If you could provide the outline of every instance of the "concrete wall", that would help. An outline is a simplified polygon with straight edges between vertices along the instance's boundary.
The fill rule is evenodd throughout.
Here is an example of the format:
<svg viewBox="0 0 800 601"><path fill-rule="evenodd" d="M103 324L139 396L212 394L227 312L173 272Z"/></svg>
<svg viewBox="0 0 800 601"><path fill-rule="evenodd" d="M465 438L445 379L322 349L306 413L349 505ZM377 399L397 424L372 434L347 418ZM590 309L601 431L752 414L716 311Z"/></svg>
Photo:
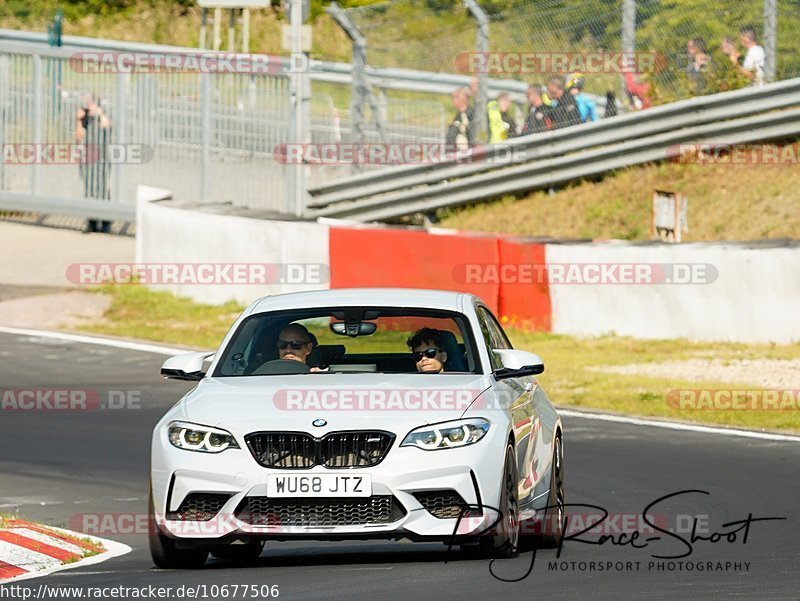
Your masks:
<svg viewBox="0 0 800 601"><path fill-rule="evenodd" d="M702 283L705 278L683 284L667 283L620 285L610 284L582 285L549 283L552 308L553 332L578 335L599 335L611 332L641 338L685 338L703 340L786 343L800 340L800 247L778 248L755 248L738 245L715 244L643 245L597 243L575 245L547 244L546 249L547 264L620 263L659 264L667 273L673 264L709 265L705 273L717 271L717 278L709 283Z"/></svg>
<svg viewBox="0 0 800 601"><path fill-rule="evenodd" d="M330 266L330 277L313 283L257 285L176 285L160 287L208 304L234 300L243 304L263 295L332 287L389 286L462 290L480 295L496 311L503 322L539 330L581 336L614 334L642 338L652 338L787 343L800 341L800 244L766 247L731 244L683 244L679 245L612 243L545 244L540 241L511 237L414 228L359 226L328 220L322 223L268 221L183 210L140 199L137 232L137 263L236 263L313 264ZM588 265L646 266L650 276L639 283L615 283L612 278L595 283L558 281L554 273L567 265L581 269ZM463 281L463 265L546 265L546 281ZM691 273L691 281L679 280L682 273Z"/></svg>
<svg viewBox="0 0 800 601"><path fill-rule="evenodd" d="M231 300L246 304L261 296L313 289L325 289L329 288L328 255L328 228L314 223L269 221L199 212L164 206L141 199L138 205L136 262L141 263L228 263L243 264L264 263L274 265L321 265L325 267L321 283L299 284L276 283L267 285L245 284L162 285L153 287L191 298L198 302L218 304Z"/></svg>

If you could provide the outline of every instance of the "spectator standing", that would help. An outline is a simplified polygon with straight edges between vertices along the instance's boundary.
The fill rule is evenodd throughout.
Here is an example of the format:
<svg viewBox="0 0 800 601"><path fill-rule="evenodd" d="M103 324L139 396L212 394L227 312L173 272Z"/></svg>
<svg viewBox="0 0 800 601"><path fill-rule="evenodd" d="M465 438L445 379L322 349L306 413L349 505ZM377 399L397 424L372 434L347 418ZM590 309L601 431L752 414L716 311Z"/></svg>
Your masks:
<svg viewBox="0 0 800 601"><path fill-rule="evenodd" d="M726 36L721 40L720 47L721 52L727 56L731 61L735 65L740 66L739 60L740 56L739 52L736 48L735 43L732 37Z"/></svg>
<svg viewBox="0 0 800 601"><path fill-rule="evenodd" d="M740 31L740 40L742 44L747 50L741 70L751 81L753 85L761 87L764 83L765 52L763 47L757 43L755 29L751 26L745 26Z"/></svg>
<svg viewBox="0 0 800 601"><path fill-rule="evenodd" d="M606 103L604 115L604 118L606 118L618 115L618 111L616 103L616 97L613 91L608 91L606 94Z"/></svg>
<svg viewBox="0 0 800 601"><path fill-rule="evenodd" d="M697 37L687 41L687 51L689 59L686 69L688 76L692 83L693 93L698 94L702 93L705 89L705 81L704 74L708 69L710 57L707 53L705 40L701 37Z"/></svg>
<svg viewBox="0 0 800 601"><path fill-rule="evenodd" d="M551 107L545 103L542 97L542 91L539 85L531 84L526 91L526 95L530 104L527 116L522 128L521 135L526 135L536 133L540 133L552 129L552 122Z"/></svg>
<svg viewBox="0 0 800 601"><path fill-rule="evenodd" d="M474 123L469 116L469 102L468 95L465 89L458 89L452 94L453 105L456 111L455 117L449 126L446 134L445 143L448 149L454 149L460 151L466 150L474 145L475 141L474 136Z"/></svg>
<svg viewBox="0 0 800 601"><path fill-rule="evenodd" d="M649 85L639 79L635 73L631 72L625 72L623 76L625 84L625 88L632 106L636 110L649 109L652 103L649 97Z"/></svg>
<svg viewBox="0 0 800 601"><path fill-rule="evenodd" d="M516 124L508 112L511 105L511 101L510 96L506 93L501 93L496 100L490 101L487 105L487 113L489 128L489 144L494 144L517 135Z"/></svg>
<svg viewBox="0 0 800 601"><path fill-rule="evenodd" d="M468 105L467 114L471 122L475 120L475 114L478 98L478 80L477 76L472 76L469 85L465 90L468 98Z"/></svg>
<svg viewBox="0 0 800 601"><path fill-rule="evenodd" d="M568 78L567 85L568 91L573 97L578 107L581 123L600 121L599 120L596 103L583 92L585 82L583 76L579 74L573 74Z"/></svg>
<svg viewBox="0 0 800 601"><path fill-rule="evenodd" d="M576 125L581 123L580 113L576 102L572 94L565 92L564 85L564 80L559 76L553 76L548 80L547 87L547 94L553 106L552 110L554 129Z"/></svg>
<svg viewBox="0 0 800 601"><path fill-rule="evenodd" d="M83 185L83 194L85 198L110 200L110 178L111 166L108 155L108 146L111 141L111 120L98 104L93 96L88 95L83 98L82 107L78 110L75 135L76 143L84 145L79 168L79 172ZM111 222L106 220L100 221L93 219L88 219L87 231L109 233Z"/></svg>

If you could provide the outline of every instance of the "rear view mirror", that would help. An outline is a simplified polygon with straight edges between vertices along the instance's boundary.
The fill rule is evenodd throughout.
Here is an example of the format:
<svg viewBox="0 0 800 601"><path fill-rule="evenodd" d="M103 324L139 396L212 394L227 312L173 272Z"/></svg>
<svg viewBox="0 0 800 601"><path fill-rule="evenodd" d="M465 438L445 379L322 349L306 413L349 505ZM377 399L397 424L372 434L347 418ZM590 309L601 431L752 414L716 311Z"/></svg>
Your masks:
<svg viewBox="0 0 800 601"><path fill-rule="evenodd" d="M359 322L350 323L346 322L334 322L330 324L330 328L336 335L345 335L350 337L354 337L373 334L377 328L377 324L370 322Z"/></svg>
<svg viewBox="0 0 800 601"><path fill-rule="evenodd" d="M205 352L195 352L183 354L171 357L165 361L162 365L160 373L164 378L171 379L191 381L200 381L205 375L203 365L206 360L213 359L214 352L207 351Z"/></svg>

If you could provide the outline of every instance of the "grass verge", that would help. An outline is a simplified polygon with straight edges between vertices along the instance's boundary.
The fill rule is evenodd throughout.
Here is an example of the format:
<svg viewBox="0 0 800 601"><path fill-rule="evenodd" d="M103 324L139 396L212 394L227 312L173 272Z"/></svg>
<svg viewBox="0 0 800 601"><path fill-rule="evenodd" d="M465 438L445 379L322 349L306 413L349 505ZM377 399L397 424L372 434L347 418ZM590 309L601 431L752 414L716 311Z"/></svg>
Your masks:
<svg viewBox="0 0 800 601"><path fill-rule="evenodd" d="M232 301L223 305L207 305L196 303L187 298L178 297L168 292L152 291L143 286L135 285L102 286L94 290L98 293L111 295L111 303L103 322L82 326L81 330L106 335L146 340L205 349L216 349L243 308Z"/></svg>
<svg viewBox="0 0 800 601"><path fill-rule="evenodd" d="M739 382L697 381L609 373L601 368L607 366L670 362L694 359L732 361L751 359L787 360L800 358L800 347L787 345L692 342L684 340L642 340L612 336L584 339L574 337L507 329L515 347L540 354L547 370L539 379L553 401L559 406L612 412L626 415L661 418L697 423L800 433L800 416L796 410L681 410L670 406L667 401L670 391L685 389L754 389L758 387L748 383L745 373ZM104 323L81 327L84 331L206 349L216 348L242 308L233 302L222 306L204 305L164 292L153 292L142 286L110 286L96 290L112 298Z"/></svg>
<svg viewBox="0 0 800 601"><path fill-rule="evenodd" d="M441 227L458 229L560 238L608 238L634 240L649 240L652 194L654 189L668 190L685 194L688 198L688 214L689 232L684 235L684 241L746 240L785 237L796 238L800 225L800 171L795 164L686 164L663 162L624 169L608 174L599 182L585 181L573 184L551 194L546 191L533 192L520 199L509 197L497 201L480 203L469 207L442 210L439 215Z"/></svg>

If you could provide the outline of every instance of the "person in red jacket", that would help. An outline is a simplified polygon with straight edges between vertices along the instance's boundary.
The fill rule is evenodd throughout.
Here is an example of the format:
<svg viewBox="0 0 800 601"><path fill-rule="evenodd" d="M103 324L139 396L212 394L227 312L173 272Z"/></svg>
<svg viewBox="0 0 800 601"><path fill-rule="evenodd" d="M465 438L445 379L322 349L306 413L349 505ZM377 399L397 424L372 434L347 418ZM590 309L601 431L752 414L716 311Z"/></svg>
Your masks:
<svg viewBox="0 0 800 601"><path fill-rule="evenodd" d="M648 96L649 90L649 84L641 81L635 73L627 71L624 75L625 86L632 105L638 110L650 108L652 103Z"/></svg>

